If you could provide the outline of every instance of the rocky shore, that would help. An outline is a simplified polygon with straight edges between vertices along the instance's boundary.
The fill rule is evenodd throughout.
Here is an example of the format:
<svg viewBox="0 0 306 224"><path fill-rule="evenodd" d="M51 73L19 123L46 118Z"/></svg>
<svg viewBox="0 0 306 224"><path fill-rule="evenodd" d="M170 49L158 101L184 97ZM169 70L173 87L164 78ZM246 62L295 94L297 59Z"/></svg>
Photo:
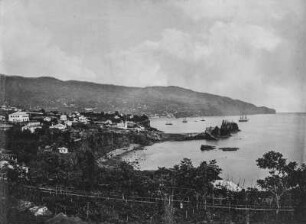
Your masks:
<svg viewBox="0 0 306 224"><path fill-rule="evenodd" d="M237 123L224 120L223 120L221 125L219 128L218 126L214 127L208 127L204 132L198 133L161 133L161 141L181 141L200 140L219 140L219 139L231 137L231 135L240 131L240 130Z"/></svg>

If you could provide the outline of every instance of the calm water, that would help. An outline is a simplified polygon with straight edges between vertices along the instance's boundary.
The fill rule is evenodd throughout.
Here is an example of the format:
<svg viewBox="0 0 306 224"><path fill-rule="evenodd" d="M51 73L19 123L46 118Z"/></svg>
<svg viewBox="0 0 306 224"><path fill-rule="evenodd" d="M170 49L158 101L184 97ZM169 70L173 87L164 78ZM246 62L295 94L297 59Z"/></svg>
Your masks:
<svg viewBox="0 0 306 224"><path fill-rule="evenodd" d="M208 141L204 140L180 142L167 142L155 144L146 148L146 150L132 152L123 157L125 160L130 161L138 160L140 169L147 170L157 169L159 167L171 167L179 162L184 158L190 158L194 165L198 165L201 161L207 161L215 159L223 171L222 177L241 184L245 182L245 186L255 186L256 180L265 176L266 172L257 168L256 163L256 159L260 157L266 152L272 150L281 152L288 160L300 162L306 162L306 114L274 114L272 115L255 115L249 116L249 122L243 123L239 123L240 132L228 139L216 141ZM171 133L200 132L209 126L220 126L223 119L231 121L238 121L238 116L233 117L230 116L226 117L205 117L205 122L199 120L203 118L189 118L187 123L182 123L182 119L156 119L152 120L151 125L165 132ZM226 152L216 149L212 151L201 152L200 148L201 144L207 144L214 145L218 147L239 147L240 149L235 152ZM170 121L174 124L170 126L165 125L166 121Z"/></svg>

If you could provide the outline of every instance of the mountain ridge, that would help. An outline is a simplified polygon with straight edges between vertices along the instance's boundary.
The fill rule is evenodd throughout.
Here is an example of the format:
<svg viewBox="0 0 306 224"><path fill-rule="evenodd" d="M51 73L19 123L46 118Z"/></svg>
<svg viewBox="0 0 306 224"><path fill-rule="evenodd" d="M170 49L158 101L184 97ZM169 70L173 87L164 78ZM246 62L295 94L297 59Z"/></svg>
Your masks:
<svg viewBox="0 0 306 224"><path fill-rule="evenodd" d="M161 116L172 114L177 117L194 116L228 115L251 114L260 114L275 113L275 110L264 106L259 107L247 102L240 100L208 93L200 92L176 86L160 86L134 87L122 86L111 84L105 84L83 81L71 80L63 81L50 76L34 77L12 76L0 75L0 104L6 103L26 108L33 107L49 108L72 111L75 110L81 110L87 107L95 108L100 111L118 111L126 113L144 113L152 116L156 115Z"/></svg>

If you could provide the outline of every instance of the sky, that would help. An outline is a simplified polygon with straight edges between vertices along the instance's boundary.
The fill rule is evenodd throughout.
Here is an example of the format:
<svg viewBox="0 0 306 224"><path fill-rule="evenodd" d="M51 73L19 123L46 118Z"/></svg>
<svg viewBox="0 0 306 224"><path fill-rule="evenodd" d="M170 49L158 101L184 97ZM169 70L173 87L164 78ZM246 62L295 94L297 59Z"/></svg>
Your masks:
<svg viewBox="0 0 306 224"><path fill-rule="evenodd" d="M261 106L273 107L279 112L306 112L306 80L305 76L306 66L305 60L306 54L306 1L300 0L89 0L0 0L0 73L8 75L20 75L28 77L51 76L64 80L78 80L130 86L178 86L202 92L206 92L242 100Z"/></svg>

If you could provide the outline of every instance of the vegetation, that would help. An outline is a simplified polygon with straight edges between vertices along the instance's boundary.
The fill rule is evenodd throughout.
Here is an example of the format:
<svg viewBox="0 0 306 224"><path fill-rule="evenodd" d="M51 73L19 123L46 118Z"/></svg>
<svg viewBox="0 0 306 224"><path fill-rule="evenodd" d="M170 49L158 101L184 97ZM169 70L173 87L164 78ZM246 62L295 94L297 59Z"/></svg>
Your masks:
<svg viewBox="0 0 306 224"><path fill-rule="evenodd" d="M107 140L99 130L88 126L78 127L87 134L82 141L75 142L74 134L43 128L32 134L26 131L22 132L16 126L6 132L6 147L18 156L18 162L23 163L30 168L27 174L21 165L14 164L14 169L7 168L7 174L11 187L12 193L18 198L29 200L45 205L54 212L65 211L69 214L95 221L100 220L106 220L112 223L128 222L133 223L197 223L204 220L208 222L228 222L232 221L239 223L249 219L255 222L270 223L276 222L293 223L303 220L305 208L306 188L306 166L288 161L278 152L268 152L257 160L257 167L268 170L268 177L258 181L259 188L251 188L236 192L220 187L215 187L212 183L220 178L221 170L216 161L204 162L195 167L190 159L184 159L178 164L171 168L160 168L155 171L145 171L135 170L133 166L125 162L111 161L112 167L99 167L96 161L99 155L109 152L105 149ZM242 210L233 210L229 206L245 206L249 205L271 209L275 208L275 212L271 211L263 212L246 212ZM50 145L54 149L61 146L68 146L71 153L61 154L54 150L44 150L46 145ZM38 188L53 189L61 189L61 193L53 194L40 192ZM291 212L282 212L283 206L294 207L294 219ZM86 198L86 194L101 195L104 199ZM78 198L62 193L66 191L84 196ZM230 209L224 210L206 205L223 206ZM26 190L25 186L33 186L35 190ZM106 198L115 198L112 200L104 200ZM100 147L100 154L96 153Z"/></svg>
<svg viewBox="0 0 306 224"><path fill-rule="evenodd" d="M160 168L155 171L142 171L136 170L130 165L124 162L118 163L116 169L101 168L96 165L94 157L88 146L83 145L81 150L76 153L65 155L50 153L39 154L36 160L31 161L30 172L26 177L21 169L11 170L9 176L10 181L16 188L20 198L35 194L30 199L45 203L53 211L63 208L67 209L69 215L77 215L85 219L98 220L107 220L112 223L122 222L141 223L197 223L201 220L225 222L233 221L239 223L243 222L247 219L262 223L270 223L277 222L294 223L303 219L305 204L304 198L305 194L305 179L306 173L305 164L299 167L294 163L286 161L279 152L268 152L258 159L257 163L260 168L269 169L269 176L262 180L258 180L259 188L251 188L237 192L231 191L225 188L214 187L213 182L220 178L221 170L215 161L203 162L197 167L193 166L191 160L186 158L172 168ZM95 200L69 197L65 193L57 195L43 194L36 191L27 193L20 189L24 185L39 186L54 189L61 189L76 192L89 192L108 197L118 199L98 202ZM268 211L246 213L238 210L226 210L211 208L206 208L206 204L221 206L251 205L266 208L276 208L275 213ZM281 213L280 209L286 206L293 206L295 210L295 219L289 213ZM86 206L90 206L90 211L86 210ZM139 203L133 203L137 199ZM57 203L53 204L55 199Z"/></svg>
<svg viewBox="0 0 306 224"><path fill-rule="evenodd" d="M2 76L2 80L5 92L5 99L9 104L28 108L43 105L47 107L55 107L62 111L73 111L82 109L87 107L94 108L100 111L113 111L117 110L126 113L138 114L161 115L165 116L169 113L179 117L218 115L238 115L243 111L247 114L270 113L275 113L274 109L263 107L256 107L255 105L237 100L206 93L201 93L177 87L156 87L138 88L99 84L75 81L61 81L54 78L47 77L35 78L27 78L15 76ZM0 96L0 100L4 98Z"/></svg>
<svg viewBox="0 0 306 224"><path fill-rule="evenodd" d="M293 179L296 172L297 164L296 162L291 162L287 163L282 154L274 151L269 152L264 154L263 157L258 159L257 162L258 167L264 169L268 169L270 175L263 179L257 181L259 186L272 194L274 198L277 208L276 212L278 215L280 206L281 200L286 194L289 190L296 186L297 184Z"/></svg>

